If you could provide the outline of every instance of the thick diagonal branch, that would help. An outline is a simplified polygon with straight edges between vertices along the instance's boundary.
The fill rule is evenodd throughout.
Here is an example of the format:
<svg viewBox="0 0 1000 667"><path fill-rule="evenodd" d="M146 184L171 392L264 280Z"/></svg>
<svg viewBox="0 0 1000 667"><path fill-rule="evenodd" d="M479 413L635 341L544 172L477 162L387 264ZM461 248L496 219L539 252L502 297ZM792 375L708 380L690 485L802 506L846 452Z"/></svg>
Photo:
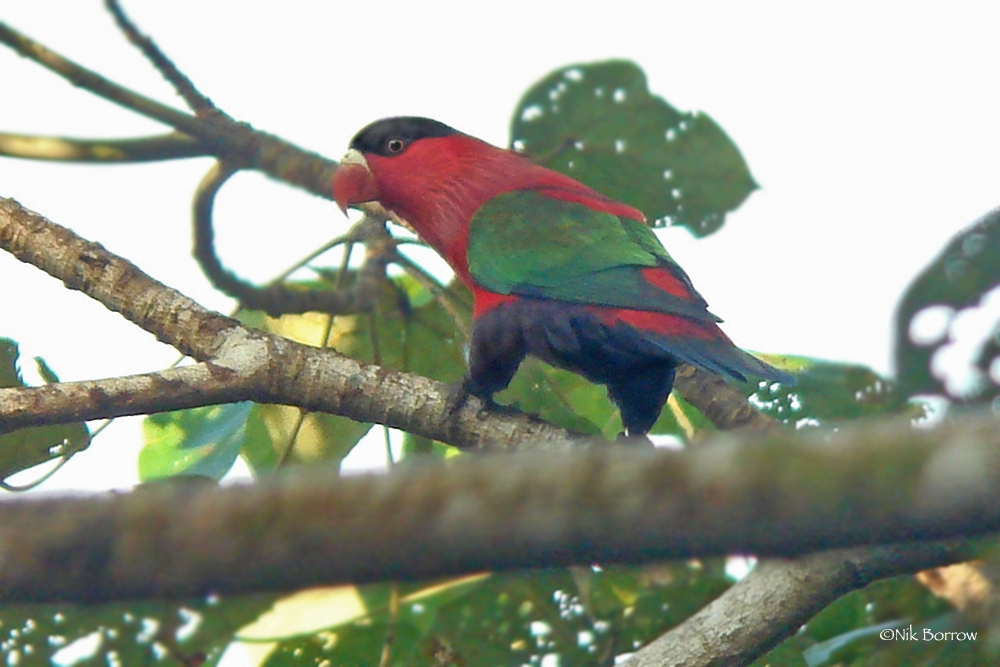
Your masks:
<svg viewBox="0 0 1000 667"><path fill-rule="evenodd" d="M776 559L763 561L745 578L682 624L644 647L625 663L625 667L660 667L664 665L683 665L687 667L715 667L748 665L786 638L796 633L808 620L842 595L865 586L879 579L938 566L942 563L961 561L972 557L973 551L966 541L881 546L863 549L838 550L814 554L794 560Z"/></svg>

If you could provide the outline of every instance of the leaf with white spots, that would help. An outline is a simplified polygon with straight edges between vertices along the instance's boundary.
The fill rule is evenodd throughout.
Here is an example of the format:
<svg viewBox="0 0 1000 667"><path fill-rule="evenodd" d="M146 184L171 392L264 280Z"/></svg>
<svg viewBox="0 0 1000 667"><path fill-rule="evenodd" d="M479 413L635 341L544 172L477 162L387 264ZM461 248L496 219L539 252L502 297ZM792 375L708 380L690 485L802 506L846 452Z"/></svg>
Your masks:
<svg viewBox="0 0 1000 667"><path fill-rule="evenodd" d="M1000 406L1000 207L988 213L952 239L937 258L913 281L903 298L896 316L896 365L901 386L910 394L937 394L973 403L993 401Z"/></svg>
<svg viewBox="0 0 1000 667"><path fill-rule="evenodd" d="M81 451L90 444L90 432L84 423L72 423L40 426L0 433L0 480L45 462ZM27 386L18 370L19 348L15 341L0 337L0 388ZM58 378L41 358L35 357L38 377L46 384L58 382Z"/></svg>
<svg viewBox="0 0 1000 667"><path fill-rule="evenodd" d="M791 387L773 383L761 382L749 400L759 411L799 428L834 427L847 421L896 414L907 414L913 417L922 415L919 410L908 404L895 385L865 366L790 355L767 355L766 360L794 373L797 384Z"/></svg>
<svg viewBox="0 0 1000 667"><path fill-rule="evenodd" d="M757 186L738 148L709 116L696 112L680 112L648 90L644 72L636 65L625 60L567 67L553 73L534 85L522 98L514 114L511 130L511 146L530 155L536 162L569 175L608 196L633 205L659 224L684 225L699 237L720 229L727 213L736 209Z"/></svg>

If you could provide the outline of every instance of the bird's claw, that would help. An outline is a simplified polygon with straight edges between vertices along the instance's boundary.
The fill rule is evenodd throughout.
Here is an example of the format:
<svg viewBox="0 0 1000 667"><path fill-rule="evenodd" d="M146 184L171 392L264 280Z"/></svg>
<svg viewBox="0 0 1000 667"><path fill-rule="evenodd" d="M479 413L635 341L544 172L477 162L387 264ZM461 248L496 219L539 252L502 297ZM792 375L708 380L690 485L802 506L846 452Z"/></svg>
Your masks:
<svg viewBox="0 0 1000 667"><path fill-rule="evenodd" d="M478 398L483 404L476 414L481 421L491 414L510 415L517 414L521 412L518 408L497 403L489 396L484 397L476 394L471 384L470 379L466 377L452 384L447 394L444 414L446 418L451 418L466 404L471 396Z"/></svg>
<svg viewBox="0 0 1000 667"><path fill-rule="evenodd" d="M464 378L451 384L447 393L444 413L445 417L450 418L465 405L472 393L468 378Z"/></svg>

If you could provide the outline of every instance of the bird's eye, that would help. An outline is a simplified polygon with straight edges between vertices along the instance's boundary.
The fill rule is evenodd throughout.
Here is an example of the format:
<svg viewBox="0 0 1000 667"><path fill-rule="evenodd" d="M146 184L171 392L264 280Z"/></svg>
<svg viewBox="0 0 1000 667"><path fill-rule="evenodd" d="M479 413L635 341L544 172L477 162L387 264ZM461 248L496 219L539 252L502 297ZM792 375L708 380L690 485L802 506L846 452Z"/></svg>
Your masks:
<svg viewBox="0 0 1000 667"><path fill-rule="evenodd" d="M398 138L393 138L388 140L386 145L389 152L395 154L397 154L401 152L405 146L404 141Z"/></svg>

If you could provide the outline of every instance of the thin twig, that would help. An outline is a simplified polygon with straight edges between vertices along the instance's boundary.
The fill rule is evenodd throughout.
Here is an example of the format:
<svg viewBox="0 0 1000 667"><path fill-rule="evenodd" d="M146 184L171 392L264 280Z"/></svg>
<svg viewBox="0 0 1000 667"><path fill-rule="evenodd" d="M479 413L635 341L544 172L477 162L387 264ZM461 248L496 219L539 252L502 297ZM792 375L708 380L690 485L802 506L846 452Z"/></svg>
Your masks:
<svg viewBox="0 0 1000 667"><path fill-rule="evenodd" d="M310 290L292 289L276 283L262 288L242 279L224 267L215 250L214 241L213 216L215 197L222 186L237 170L231 163L217 162L207 173L196 190L193 206L194 236L194 255L208 278L215 287L238 300L246 308L261 310L274 317L285 314L315 311L333 314L348 314L371 311L378 293L377 286L383 279L387 259L369 254L365 263L358 272L355 284L347 288L338 290Z"/></svg>
<svg viewBox="0 0 1000 667"><path fill-rule="evenodd" d="M397 252L393 258L393 262L400 266L404 271L410 275L429 291L433 297L451 317L457 329L466 341L471 340L471 328L467 321L467 315L463 314L462 310L455 304L449 289L441 284L435 277L401 253Z"/></svg>
<svg viewBox="0 0 1000 667"><path fill-rule="evenodd" d="M10 492L23 492L31 490L39 486L56 474L78 451L73 451L60 457L58 463L38 478L24 485L19 485L13 484L6 480L0 480L0 488Z"/></svg>
<svg viewBox="0 0 1000 667"><path fill-rule="evenodd" d="M390 595L385 638L383 644L379 663L379 667L389 667L391 658L392 648L395 641L396 631L396 627L398 620L400 604L399 584L394 582L390 587Z"/></svg>
<svg viewBox="0 0 1000 667"><path fill-rule="evenodd" d="M200 138L211 128L204 121L123 87L41 45L4 23L0 22L0 42L12 47L17 52L65 78L75 85L110 101L150 118L158 120L187 134Z"/></svg>
<svg viewBox="0 0 1000 667"><path fill-rule="evenodd" d="M340 245L354 243L357 239L353 236L351 230L348 233L335 238L316 249L303 258L294 263L281 273L267 283L267 286L277 285L283 282L287 279L294 273L327 252Z"/></svg>
<svg viewBox="0 0 1000 667"><path fill-rule="evenodd" d="M106 0L106 6L129 41L139 49L185 101L191 110L201 117L212 114L222 114L208 97L204 96L162 51L150 37L141 33L124 11L117 0Z"/></svg>

